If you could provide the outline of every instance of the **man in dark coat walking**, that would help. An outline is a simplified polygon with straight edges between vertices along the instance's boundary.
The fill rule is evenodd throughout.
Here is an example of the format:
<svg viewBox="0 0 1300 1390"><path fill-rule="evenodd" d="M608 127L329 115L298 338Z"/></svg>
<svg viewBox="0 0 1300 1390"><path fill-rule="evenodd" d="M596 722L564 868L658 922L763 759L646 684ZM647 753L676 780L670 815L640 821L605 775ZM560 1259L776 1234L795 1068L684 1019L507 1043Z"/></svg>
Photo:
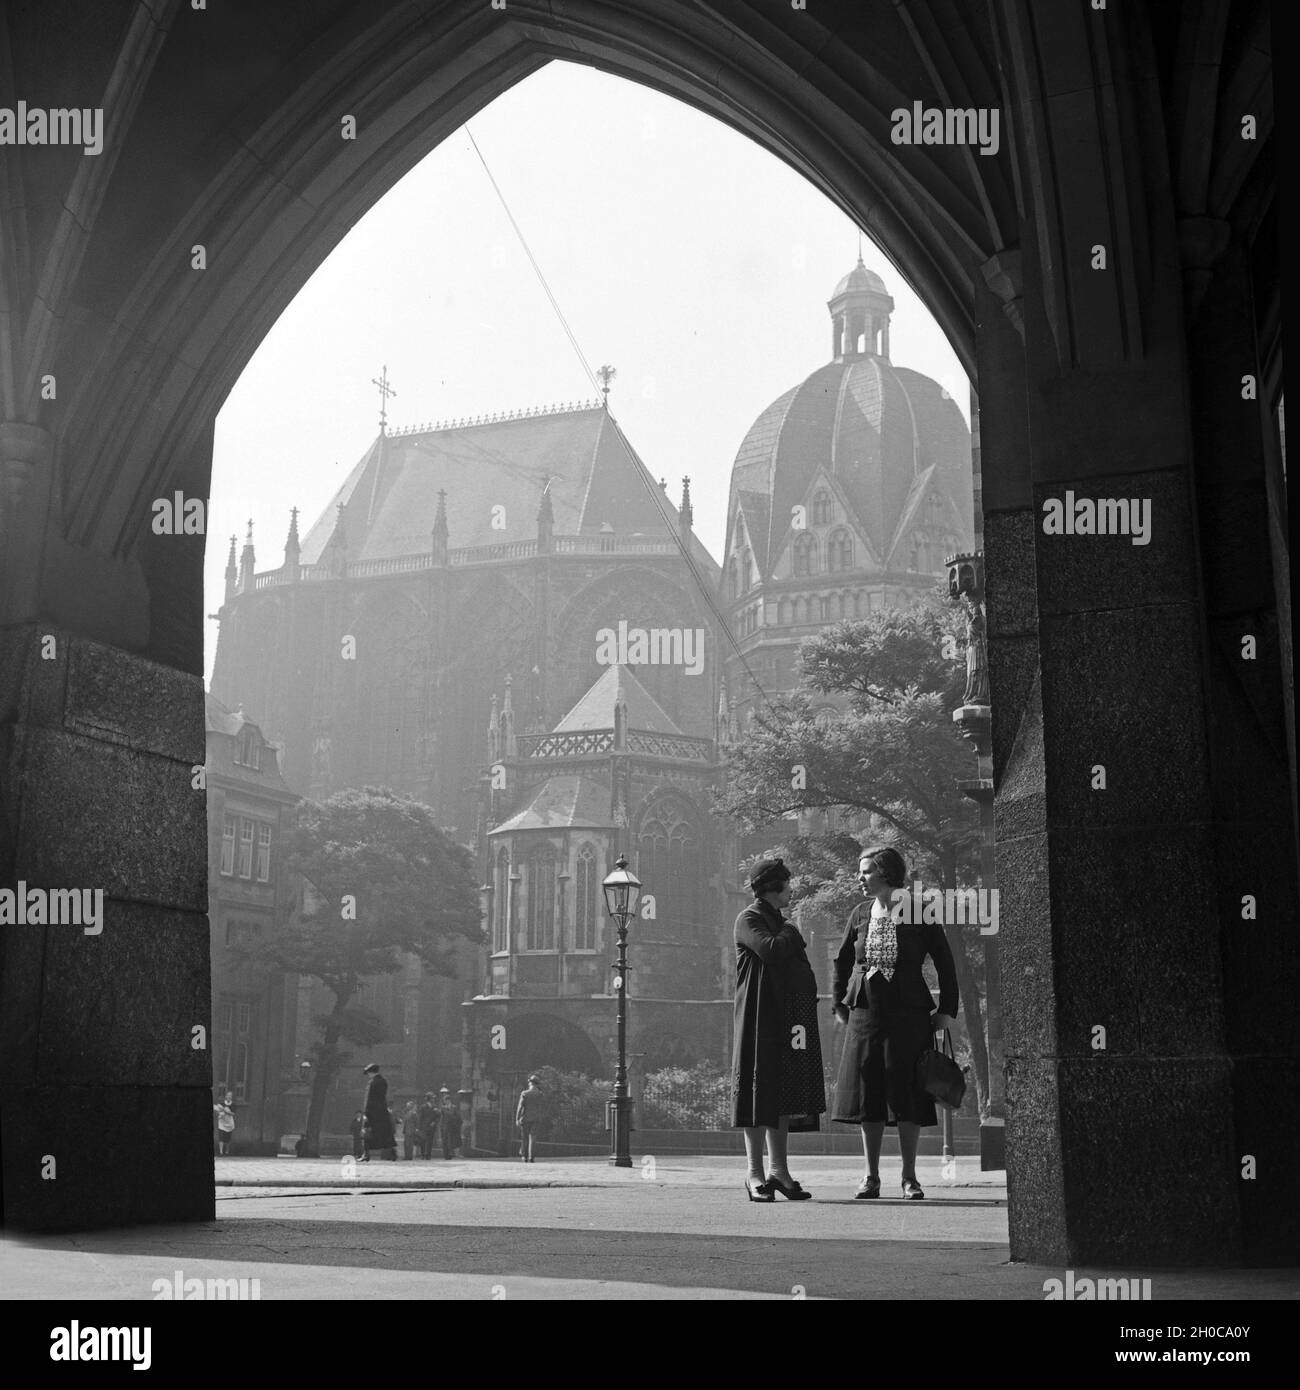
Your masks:
<svg viewBox="0 0 1300 1390"><path fill-rule="evenodd" d="M387 1106L387 1083L380 1073L379 1064L371 1063L362 1070L370 1077L367 1087L363 1108L365 1119L365 1154L362 1161L369 1161L369 1150L377 1150L382 1158L396 1161L396 1141L392 1119Z"/></svg>

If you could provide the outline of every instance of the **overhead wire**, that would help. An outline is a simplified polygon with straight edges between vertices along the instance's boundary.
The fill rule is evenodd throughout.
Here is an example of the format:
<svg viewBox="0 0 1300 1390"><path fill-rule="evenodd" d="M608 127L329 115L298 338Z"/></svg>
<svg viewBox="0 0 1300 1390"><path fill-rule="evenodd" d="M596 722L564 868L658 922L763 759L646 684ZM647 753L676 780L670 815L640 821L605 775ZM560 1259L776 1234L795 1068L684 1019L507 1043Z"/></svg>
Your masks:
<svg viewBox="0 0 1300 1390"><path fill-rule="evenodd" d="M606 404L606 414L638 477L676 546L708 610L720 628L762 702L771 710L769 696L757 678L730 625L715 603L711 589L701 574L689 546L681 538L648 472ZM465 132L549 302L591 385L598 391L602 388L586 357L521 228L467 123Z"/></svg>

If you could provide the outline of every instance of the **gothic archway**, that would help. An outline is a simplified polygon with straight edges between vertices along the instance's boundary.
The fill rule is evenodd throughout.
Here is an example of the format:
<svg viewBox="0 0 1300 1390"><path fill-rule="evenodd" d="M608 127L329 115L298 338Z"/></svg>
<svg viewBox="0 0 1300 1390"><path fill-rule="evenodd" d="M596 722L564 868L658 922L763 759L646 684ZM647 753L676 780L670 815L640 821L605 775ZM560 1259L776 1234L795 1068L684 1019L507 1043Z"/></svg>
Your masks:
<svg viewBox="0 0 1300 1390"><path fill-rule="evenodd" d="M500 1057L502 1070L518 1072L549 1066L561 1072L582 1074L592 1078L603 1078L611 1069L588 1034L574 1022L552 1014L536 1011L510 1019L507 1025L508 1049L494 1056Z"/></svg>

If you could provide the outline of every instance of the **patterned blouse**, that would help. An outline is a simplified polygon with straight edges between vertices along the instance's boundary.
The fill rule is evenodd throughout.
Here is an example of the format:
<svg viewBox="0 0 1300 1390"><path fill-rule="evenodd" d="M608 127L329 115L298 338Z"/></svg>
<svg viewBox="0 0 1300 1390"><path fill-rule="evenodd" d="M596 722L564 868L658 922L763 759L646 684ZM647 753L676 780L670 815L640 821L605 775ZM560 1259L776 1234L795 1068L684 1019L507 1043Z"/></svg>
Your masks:
<svg viewBox="0 0 1300 1390"><path fill-rule="evenodd" d="M874 968L879 970L887 980L892 980L897 960L898 949L897 924L888 908L882 909L878 903L872 905L869 929L863 952L863 963L868 977Z"/></svg>

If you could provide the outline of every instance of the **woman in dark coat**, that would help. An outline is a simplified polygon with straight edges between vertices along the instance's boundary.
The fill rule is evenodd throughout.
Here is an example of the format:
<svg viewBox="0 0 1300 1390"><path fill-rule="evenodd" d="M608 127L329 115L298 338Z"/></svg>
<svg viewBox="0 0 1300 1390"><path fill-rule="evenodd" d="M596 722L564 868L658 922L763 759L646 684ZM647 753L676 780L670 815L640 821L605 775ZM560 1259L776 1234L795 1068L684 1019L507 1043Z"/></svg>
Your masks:
<svg viewBox="0 0 1300 1390"><path fill-rule="evenodd" d="M787 1132L819 1129L819 1116L826 1108L817 1016L817 986L800 932L780 914L790 900L789 872L778 858L756 863L749 882L756 901L739 914L734 927L737 955L733 1064L734 1126L744 1129L748 1166L746 1189L752 1201L774 1201L776 1191L791 1201L811 1197L788 1173ZM768 1170L763 1167L763 1142L767 1144Z"/></svg>
<svg viewBox="0 0 1300 1390"><path fill-rule="evenodd" d="M879 1160L885 1124L897 1124L902 1162L902 1188L905 1199L924 1198L914 1170L920 1127L937 1123L933 1098L917 1083L917 1066L921 1053L933 1047L934 1033L950 1026L959 1006L955 964L941 925L901 921L901 911L892 905L894 891L905 886L907 871L902 857L892 847L880 846L864 850L859 860L859 882L867 901L852 911L836 961L833 998L836 1018L848 1027L835 1090L833 1121L861 1124L867 1172L855 1196L874 1199L880 1195ZM937 1012L921 969L928 954L938 973L940 996Z"/></svg>
<svg viewBox="0 0 1300 1390"><path fill-rule="evenodd" d="M384 1158L396 1159L396 1141L392 1118L387 1105L387 1081L381 1074L377 1064L371 1063L362 1070L370 1077L363 1106L365 1121L365 1160L369 1158L369 1150L378 1150Z"/></svg>

